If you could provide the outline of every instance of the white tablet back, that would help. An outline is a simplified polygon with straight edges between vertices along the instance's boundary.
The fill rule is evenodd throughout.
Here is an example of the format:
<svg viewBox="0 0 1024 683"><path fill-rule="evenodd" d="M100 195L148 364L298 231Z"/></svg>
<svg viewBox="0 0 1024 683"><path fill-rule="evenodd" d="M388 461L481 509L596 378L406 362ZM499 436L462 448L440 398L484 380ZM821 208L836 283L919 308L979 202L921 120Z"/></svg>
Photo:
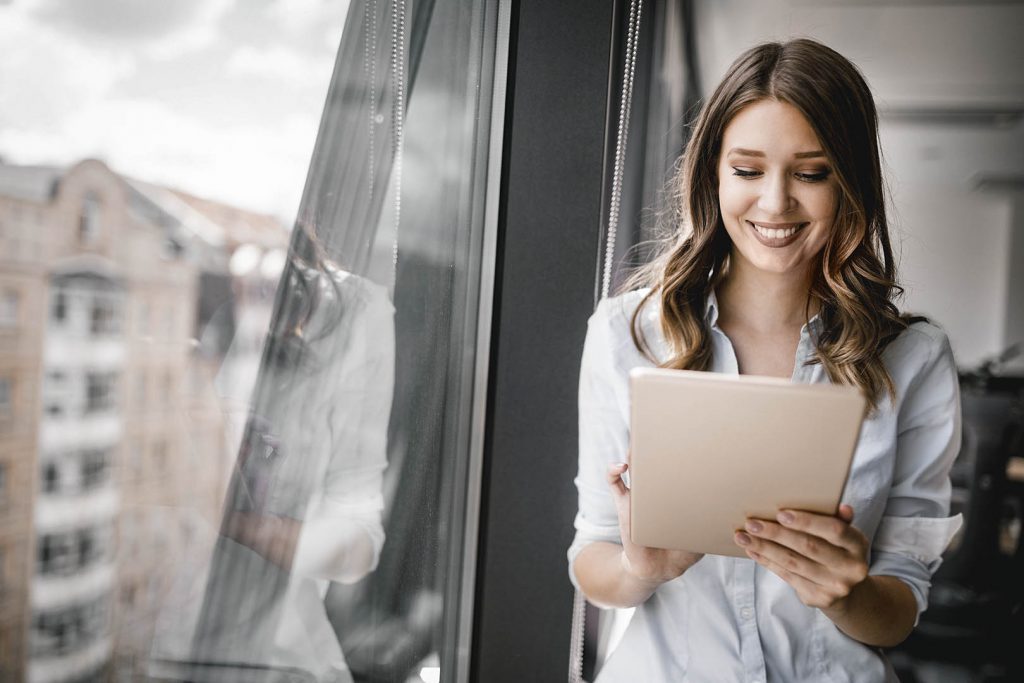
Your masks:
<svg viewBox="0 0 1024 683"><path fill-rule="evenodd" d="M856 388L847 386L795 384L783 379L661 369L639 368L631 371L631 445L630 449L631 535L635 543L647 546L746 557L732 538L748 517L773 519L781 507L835 515L850 467L867 402Z"/></svg>

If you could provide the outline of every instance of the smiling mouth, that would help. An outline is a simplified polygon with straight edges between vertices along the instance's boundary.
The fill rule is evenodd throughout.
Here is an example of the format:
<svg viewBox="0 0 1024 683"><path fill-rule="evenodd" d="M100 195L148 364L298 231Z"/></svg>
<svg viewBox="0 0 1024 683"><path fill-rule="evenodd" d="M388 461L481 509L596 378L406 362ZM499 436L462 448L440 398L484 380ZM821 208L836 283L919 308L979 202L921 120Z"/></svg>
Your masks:
<svg viewBox="0 0 1024 683"><path fill-rule="evenodd" d="M784 239L793 235L809 223L806 222L778 224L780 223L755 223L748 220L748 224L752 226L759 235L770 240L777 240Z"/></svg>

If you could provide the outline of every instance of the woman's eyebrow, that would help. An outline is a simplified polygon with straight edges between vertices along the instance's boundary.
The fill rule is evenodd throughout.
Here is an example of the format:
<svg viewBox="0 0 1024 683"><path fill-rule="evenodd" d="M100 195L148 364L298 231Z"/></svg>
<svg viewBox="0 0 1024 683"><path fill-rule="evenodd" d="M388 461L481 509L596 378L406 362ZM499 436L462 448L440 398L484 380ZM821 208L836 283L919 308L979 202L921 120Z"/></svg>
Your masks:
<svg viewBox="0 0 1024 683"><path fill-rule="evenodd" d="M728 155L735 155L751 157L766 157L765 153L761 151L737 147L729 150ZM813 151L801 152L794 154L794 158L799 159L826 157L825 153L821 150L815 150Z"/></svg>
<svg viewBox="0 0 1024 683"><path fill-rule="evenodd" d="M766 157L765 153L761 151L753 150L742 148L733 148L727 153L730 155L736 155L754 157Z"/></svg>

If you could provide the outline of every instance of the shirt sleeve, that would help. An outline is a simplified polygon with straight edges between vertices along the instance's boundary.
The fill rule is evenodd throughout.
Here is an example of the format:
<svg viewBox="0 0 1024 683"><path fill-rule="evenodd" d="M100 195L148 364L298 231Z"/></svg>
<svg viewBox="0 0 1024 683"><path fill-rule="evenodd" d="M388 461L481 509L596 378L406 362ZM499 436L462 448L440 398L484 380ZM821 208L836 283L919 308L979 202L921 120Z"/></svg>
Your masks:
<svg viewBox="0 0 1024 683"><path fill-rule="evenodd" d="M578 492L578 512L575 519L575 538L568 551L569 575L574 586L579 587L573 567L576 557L585 546L599 541L621 543L617 513L606 479L607 467L611 464L626 461L628 449L628 388L627 375L618 359L620 345L625 342L632 343L629 334L630 316L624 314L619 299L606 299L601 302L589 321L582 359L579 388L579 466L575 482Z"/></svg>
<svg viewBox="0 0 1024 683"><path fill-rule="evenodd" d="M873 541L870 574L895 576L905 582L914 594L918 609L918 618L927 606L931 577L941 564L941 555L962 523L962 515L949 517L951 485L948 473L961 445L961 413L958 378L951 348L945 335L938 332L937 339L932 337L928 357L908 386L898 414L897 448L892 485L882 518Z"/></svg>

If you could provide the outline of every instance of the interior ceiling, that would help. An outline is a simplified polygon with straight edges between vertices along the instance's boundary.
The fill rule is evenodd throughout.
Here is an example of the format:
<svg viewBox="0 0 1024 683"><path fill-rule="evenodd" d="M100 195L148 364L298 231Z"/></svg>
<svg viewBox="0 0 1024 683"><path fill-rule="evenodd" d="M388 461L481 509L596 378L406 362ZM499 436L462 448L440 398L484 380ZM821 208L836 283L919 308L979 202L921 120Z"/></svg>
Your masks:
<svg viewBox="0 0 1024 683"><path fill-rule="evenodd" d="M1024 41L1020 41L1020 30L1024 25L1024 2L973 2L946 0L860 0L853 2L834 0L696 0L697 46L703 84L716 84L733 59L746 48L758 42L808 36L821 40L853 60L864 72L874 92L882 118L887 157L903 183L941 183L968 187L977 186L979 177L997 177L1003 180L1024 177L1024 69Z"/></svg>

